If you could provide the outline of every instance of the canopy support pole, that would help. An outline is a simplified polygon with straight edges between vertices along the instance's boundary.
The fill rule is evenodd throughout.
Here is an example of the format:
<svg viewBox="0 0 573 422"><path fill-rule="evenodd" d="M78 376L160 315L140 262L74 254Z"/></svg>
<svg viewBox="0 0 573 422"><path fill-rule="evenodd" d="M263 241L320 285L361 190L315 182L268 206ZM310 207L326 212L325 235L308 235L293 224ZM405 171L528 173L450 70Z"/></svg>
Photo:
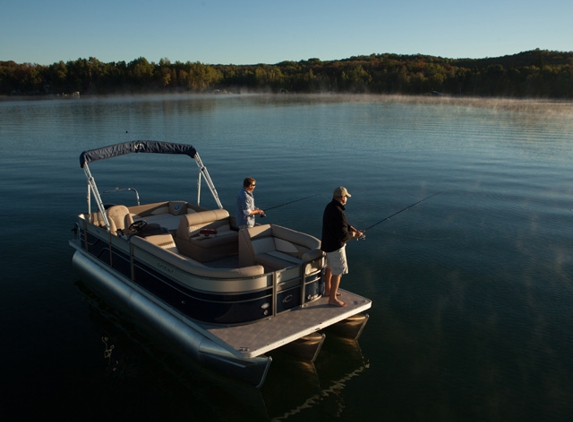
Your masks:
<svg viewBox="0 0 573 422"><path fill-rule="evenodd" d="M91 219L91 212L90 189L95 200L105 225L108 231L110 230L110 225L101 197L94 179L87 163L85 163L83 167L87 179L88 185L88 214Z"/></svg>
<svg viewBox="0 0 573 422"><path fill-rule="evenodd" d="M222 209L223 207L216 189L213 182L207 169L204 165L200 157L198 152L196 152L194 159L200 171L198 179L198 192L197 205L200 205L200 192L201 178L203 177L209 189L219 208Z"/></svg>

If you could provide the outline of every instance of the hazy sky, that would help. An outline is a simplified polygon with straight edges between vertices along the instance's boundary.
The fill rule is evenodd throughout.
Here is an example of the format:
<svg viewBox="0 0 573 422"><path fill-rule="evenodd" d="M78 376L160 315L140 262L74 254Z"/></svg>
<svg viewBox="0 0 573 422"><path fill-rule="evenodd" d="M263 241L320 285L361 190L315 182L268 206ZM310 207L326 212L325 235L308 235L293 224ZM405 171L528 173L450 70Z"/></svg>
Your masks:
<svg viewBox="0 0 573 422"><path fill-rule="evenodd" d="M452 58L475 58L503 56L534 49L573 51L573 0L285 0L89 0L0 0L0 60L44 64L94 57L103 62L122 61L129 62L141 56L154 63L160 60L201 62L207 64L273 64L286 60L298 61L313 58L331 60L376 53L423 54Z"/></svg>

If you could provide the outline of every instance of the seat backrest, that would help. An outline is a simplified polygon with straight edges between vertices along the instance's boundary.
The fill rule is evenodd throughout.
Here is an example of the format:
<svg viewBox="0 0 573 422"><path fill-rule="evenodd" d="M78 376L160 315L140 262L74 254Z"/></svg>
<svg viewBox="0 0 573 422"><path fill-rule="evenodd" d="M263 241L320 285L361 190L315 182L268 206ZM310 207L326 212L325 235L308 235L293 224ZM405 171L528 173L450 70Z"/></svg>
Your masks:
<svg viewBox="0 0 573 422"><path fill-rule="evenodd" d="M241 267L253 265L255 264L255 256L258 254L270 251L275 250L274 242L272 236L271 224L266 224L242 229L239 232L239 264Z"/></svg>
<svg viewBox="0 0 573 422"><path fill-rule="evenodd" d="M276 225L273 225L273 235L280 243L276 242L277 250L289 253L294 252L291 250L287 250L295 247L292 245L298 245L298 249L310 250L315 249L320 249L321 244L320 240L311 235L280 226Z"/></svg>
<svg viewBox="0 0 573 422"><path fill-rule="evenodd" d="M228 211L223 209L219 209L215 210L211 210L182 215L180 218L180 222L177 231L177 237L184 239L188 239L198 233L204 227L212 223L228 219L229 215ZM228 225L228 221L222 223Z"/></svg>
<svg viewBox="0 0 573 422"><path fill-rule="evenodd" d="M275 242L272 233L271 224L257 226L245 229L249 235L251 244L255 255L273 251L276 250Z"/></svg>
<svg viewBox="0 0 573 422"><path fill-rule="evenodd" d="M107 216L110 223L110 230L112 234L117 235L117 230L126 230L133 221L129 210L126 206L122 205L114 205L106 210Z"/></svg>

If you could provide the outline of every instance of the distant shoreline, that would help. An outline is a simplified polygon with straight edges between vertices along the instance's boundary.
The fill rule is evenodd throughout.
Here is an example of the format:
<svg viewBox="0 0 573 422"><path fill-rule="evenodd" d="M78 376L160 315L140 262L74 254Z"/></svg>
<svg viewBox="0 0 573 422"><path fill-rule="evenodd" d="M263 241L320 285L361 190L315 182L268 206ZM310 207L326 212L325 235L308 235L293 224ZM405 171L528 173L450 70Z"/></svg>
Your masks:
<svg viewBox="0 0 573 422"><path fill-rule="evenodd" d="M451 59L422 55L375 54L340 60L324 61L313 59L298 62L286 61L271 65L264 64L248 65L208 65L197 62L173 63L162 59L158 64L141 57L128 63L118 62L104 63L94 58L55 63L49 66L0 61L0 94L22 98L62 95L66 96L111 95L185 94L189 93L230 95L247 93L308 94L316 93L353 94L475 97L480 98L512 98L573 99L573 52L560 52L541 50L535 50L502 57L478 59Z"/></svg>

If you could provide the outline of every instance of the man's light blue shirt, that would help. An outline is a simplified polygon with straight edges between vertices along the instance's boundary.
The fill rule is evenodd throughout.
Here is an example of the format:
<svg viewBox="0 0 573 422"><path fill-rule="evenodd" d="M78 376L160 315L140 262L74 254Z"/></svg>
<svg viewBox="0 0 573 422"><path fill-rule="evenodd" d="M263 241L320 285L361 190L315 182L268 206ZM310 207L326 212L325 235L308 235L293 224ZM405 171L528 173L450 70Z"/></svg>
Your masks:
<svg viewBox="0 0 573 422"><path fill-rule="evenodd" d="M255 215L249 215L255 208L255 202L253 194L248 192L243 188L239 193L237 199L237 211L236 215L237 225L240 227L244 226L251 227L255 225Z"/></svg>

